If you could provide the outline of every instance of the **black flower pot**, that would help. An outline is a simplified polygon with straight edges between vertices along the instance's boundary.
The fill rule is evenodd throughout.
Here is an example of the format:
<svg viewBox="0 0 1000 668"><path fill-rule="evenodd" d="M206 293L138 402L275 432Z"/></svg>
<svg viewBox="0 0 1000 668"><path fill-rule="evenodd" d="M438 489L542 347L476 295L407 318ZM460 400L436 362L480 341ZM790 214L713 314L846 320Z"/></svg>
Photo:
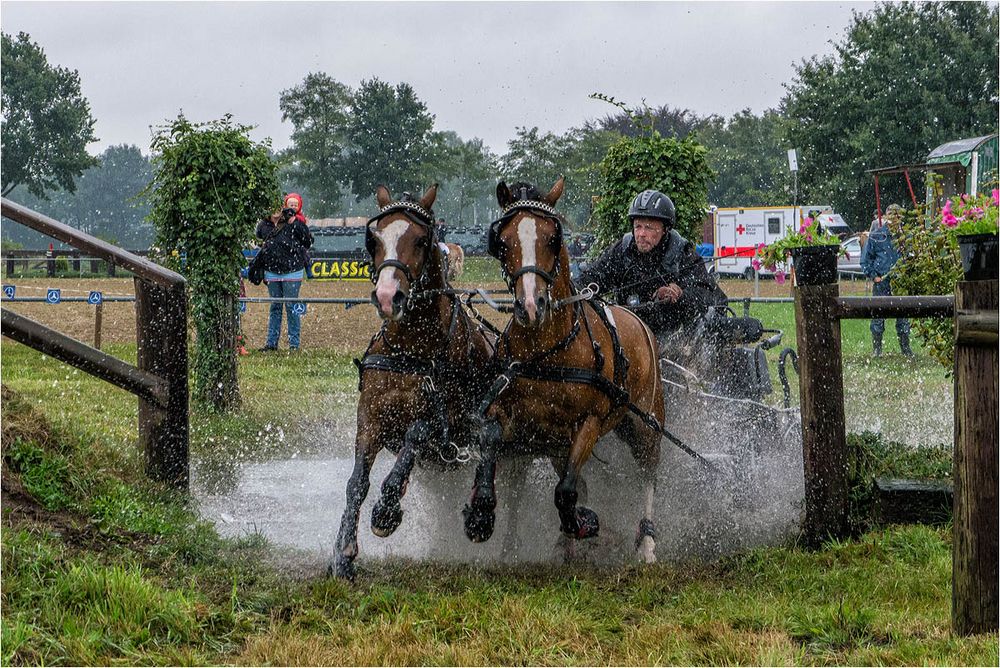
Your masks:
<svg viewBox="0 0 1000 668"><path fill-rule="evenodd" d="M984 233L986 234L958 235L958 241L965 281L998 280L998 235L994 233Z"/></svg>
<svg viewBox="0 0 1000 668"><path fill-rule="evenodd" d="M836 283L838 279L837 260L839 249L839 245L824 245L791 248L797 286L823 285Z"/></svg>

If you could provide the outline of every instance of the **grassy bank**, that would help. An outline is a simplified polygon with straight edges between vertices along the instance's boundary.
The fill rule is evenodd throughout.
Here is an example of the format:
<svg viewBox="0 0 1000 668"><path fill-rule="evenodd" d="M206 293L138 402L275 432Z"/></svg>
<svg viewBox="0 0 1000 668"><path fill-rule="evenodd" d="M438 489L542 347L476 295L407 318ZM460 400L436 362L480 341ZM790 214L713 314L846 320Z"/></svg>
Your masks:
<svg viewBox="0 0 1000 668"><path fill-rule="evenodd" d="M950 534L947 528L893 527L812 552L790 547L759 550L710 565L693 563L598 570L585 566L490 569L424 563L364 561L357 585L327 580L313 569L296 573L285 551L272 551L260 535L223 540L187 507L185 499L144 480L135 446L136 403L132 396L18 345L3 342L3 396L2 664L524 664L912 664L997 665L996 637L950 637ZM348 356L324 349L297 354L254 354L239 363L244 406L236 416L193 416L193 457L231 457L228 445L279 426L291 430L297 421L324 418L353 406L356 377ZM944 469L868 438L866 447L903 460L892 470ZM264 438L253 441L250 456L267 457L281 445ZM121 345L109 352L133 360L134 346Z"/></svg>
<svg viewBox="0 0 1000 668"><path fill-rule="evenodd" d="M583 566L489 569L397 562L364 564L358 584L290 575L259 536L224 541L185 508L183 499L137 478L121 450L126 445L76 429L71 422L58 427L45 417L50 406L7 392L3 402L3 664L42 664L424 664L905 664L996 665L997 649L995 637L953 638L949 635L950 541L948 530L900 526L810 552L791 547L760 550L712 564L666 564L601 571Z"/></svg>

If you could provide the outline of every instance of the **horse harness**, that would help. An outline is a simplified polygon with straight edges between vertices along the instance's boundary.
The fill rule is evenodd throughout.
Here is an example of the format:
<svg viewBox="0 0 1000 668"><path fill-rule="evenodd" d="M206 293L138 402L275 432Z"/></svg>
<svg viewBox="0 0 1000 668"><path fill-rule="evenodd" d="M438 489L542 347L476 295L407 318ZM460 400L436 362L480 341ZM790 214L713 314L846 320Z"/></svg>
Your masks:
<svg viewBox="0 0 1000 668"><path fill-rule="evenodd" d="M449 349L456 330L461 306L460 300L449 295L452 305L450 323L444 346L436 356L428 358L408 354L390 341L386 333L386 324L373 336L362 358L353 360L359 374L358 391L363 391L365 370L378 370L421 378L420 388L425 398L424 404L430 406L433 412L432 419L436 422L443 446L439 453L444 464L463 463L472 458L468 447L460 446L449 440L449 424L446 401L442 395L442 389L445 379L454 377L463 370L455 367L448 358ZM380 337L385 344L390 354L370 353L371 349ZM446 445L454 449L454 454L450 458L444 453Z"/></svg>
<svg viewBox="0 0 1000 668"><path fill-rule="evenodd" d="M708 461L661 425L655 416L636 405L624 387L629 364L616 329L605 303L597 298L590 286L578 292L570 281L572 296L566 299L551 302L553 310L572 304L575 312L574 323L566 337L552 347L524 361L499 359L501 345L497 344L493 360L504 368L480 403L479 413L484 416L490 407L517 377L533 380L583 384L593 386L607 396L614 408L624 407L637 416L650 428L666 437L686 453L708 465ZM562 225L553 207L543 202L522 199L514 202L505 209L502 216L490 225L488 240L488 253L501 260L502 247L499 238L500 233L518 211L526 210L551 220L555 223L556 233L552 243L562 245ZM553 366L542 364L547 359L570 346L579 334L581 321L584 324L594 352L594 364L592 369L576 367ZM603 373L605 358L600 345L595 339L581 301L587 302L598 316L612 338L614 382L608 380ZM558 274L559 264L558 259L551 274L534 265L524 266L508 276L504 269L504 277L510 290L519 276L529 272L541 276L550 290ZM509 337L506 329L500 340L509 353Z"/></svg>
<svg viewBox="0 0 1000 668"><path fill-rule="evenodd" d="M393 267L403 272L411 286L406 299L409 306L416 301L439 295L446 295L452 303L450 322L444 346L434 358L425 358L406 353L388 339L386 322L372 338L361 359L353 359L359 374L358 391L363 391L365 370L376 370L421 377L421 390L425 393L426 404L431 406L444 444L454 447L454 458L447 458L443 449L439 452L441 458L446 464L463 463L471 457L467 447L459 447L448 439L449 427L446 402L441 396L441 387L444 378L455 377L455 369L448 359L448 352L457 327L461 305L455 291L448 288L440 289L424 289L428 276L427 261L415 281L408 266L398 260L388 259L379 264L372 273L371 280L375 283L379 274L385 267ZM430 235L429 253L436 243L436 232L432 213L411 200L407 193L403 200L384 206L378 214L369 220L366 229L366 250L374 260L375 239L371 226L392 213L401 213L412 222L426 228ZM385 344L390 354L375 354L370 351L380 337Z"/></svg>

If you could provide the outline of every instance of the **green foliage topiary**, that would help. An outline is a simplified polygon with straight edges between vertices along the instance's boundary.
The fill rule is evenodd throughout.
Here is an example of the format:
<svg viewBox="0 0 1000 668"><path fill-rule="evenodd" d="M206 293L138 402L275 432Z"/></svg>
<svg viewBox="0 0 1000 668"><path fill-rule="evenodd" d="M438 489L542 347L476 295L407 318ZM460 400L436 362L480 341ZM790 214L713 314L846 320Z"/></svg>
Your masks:
<svg viewBox="0 0 1000 668"><path fill-rule="evenodd" d="M255 143L248 136L251 127L231 123L231 116L204 124L192 124L182 116L159 132L151 143L155 175L144 193L151 201L150 219L156 228L155 257L187 276L191 292L191 314L197 333L194 360L194 400L216 410L226 410L240 403L236 375L235 338L237 329L239 274L246 262L241 251L251 242L257 221L281 205L276 165L269 155L269 142ZM187 256L182 266L182 254Z"/></svg>
<svg viewBox="0 0 1000 668"><path fill-rule="evenodd" d="M702 223L706 214L708 185L715 176L708 163L706 147L699 143L694 132L679 140L662 136L646 123L646 134L634 137L623 137L611 147L600 164L603 186L594 210L597 247L603 247L616 241L631 228L627 215L632 199L644 189L656 189L668 195L675 204L677 215L677 228L681 235L694 241L700 240ZM595 95L597 99L608 101L634 116L634 112L611 98Z"/></svg>

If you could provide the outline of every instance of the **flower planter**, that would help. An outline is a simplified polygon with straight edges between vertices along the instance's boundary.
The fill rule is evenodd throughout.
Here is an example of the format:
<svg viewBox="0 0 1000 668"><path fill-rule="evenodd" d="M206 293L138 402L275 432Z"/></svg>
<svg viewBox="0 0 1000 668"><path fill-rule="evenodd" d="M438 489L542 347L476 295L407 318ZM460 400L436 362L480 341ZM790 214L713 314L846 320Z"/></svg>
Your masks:
<svg viewBox="0 0 1000 668"><path fill-rule="evenodd" d="M836 283L838 279L837 259L840 248L836 245L820 245L791 248L791 253L793 260L796 284L801 286L816 285L823 285Z"/></svg>
<svg viewBox="0 0 1000 668"><path fill-rule="evenodd" d="M992 280L998 280L998 235L994 233L986 233L984 234L958 235L958 241L965 281Z"/></svg>

